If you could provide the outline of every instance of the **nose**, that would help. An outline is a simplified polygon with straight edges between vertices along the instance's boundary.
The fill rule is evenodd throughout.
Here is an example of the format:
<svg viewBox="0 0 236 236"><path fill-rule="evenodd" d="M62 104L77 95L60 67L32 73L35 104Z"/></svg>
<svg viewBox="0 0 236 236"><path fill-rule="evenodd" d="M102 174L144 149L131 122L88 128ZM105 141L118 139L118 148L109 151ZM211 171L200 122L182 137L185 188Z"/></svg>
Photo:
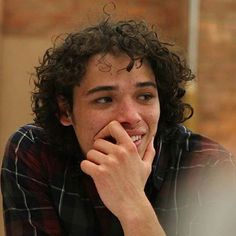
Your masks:
<svg viewBox="0 0 236 236"><path fill-rule="evenodd" d="M117 108L116 115L116 120L126 129L131 129L135 127L141 120L141 117L140 110L137 104L136 103L126 99L126 101L121 102Z"/></svg>

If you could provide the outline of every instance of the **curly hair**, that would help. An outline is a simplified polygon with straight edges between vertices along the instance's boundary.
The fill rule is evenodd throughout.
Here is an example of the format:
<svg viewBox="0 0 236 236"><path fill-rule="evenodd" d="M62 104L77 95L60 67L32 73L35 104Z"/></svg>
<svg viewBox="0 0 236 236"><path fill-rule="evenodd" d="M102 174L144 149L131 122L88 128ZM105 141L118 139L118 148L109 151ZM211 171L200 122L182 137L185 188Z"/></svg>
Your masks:
<svg viewBox="0 0 236 236"><path fill-rule="evenodd" d="M75 150L78 145L74 131L71 126L67 127L63 126L59 121L60 111L57 101L58 97L63 97L71 110L73 106L73 90L74 86L79 86L85 74L88 61L92 56L99 53L103 54L110 53L119 52L127 54L130 58L130 62L126 69L128 71L132 70L135 60L148 60L155 75L159 97L160 105L160 118L158 126L158 135L166 139L170 138L176 125L183 122L191 117L193 113L193 108L188 104L183 102L185 91L184 86L186 82L191 80L195 77L187 66L185 61L169 49L172 45L160 41L156 32L144 22L132 20L112 22L111 20L103 20L97 24L86 28L78 32L68 34L60 45L55 45L47 50L36 70L35 88L32 94L32 108L35 116L34 120L37 125L43 127L52 145L61 150Z"/></svg>

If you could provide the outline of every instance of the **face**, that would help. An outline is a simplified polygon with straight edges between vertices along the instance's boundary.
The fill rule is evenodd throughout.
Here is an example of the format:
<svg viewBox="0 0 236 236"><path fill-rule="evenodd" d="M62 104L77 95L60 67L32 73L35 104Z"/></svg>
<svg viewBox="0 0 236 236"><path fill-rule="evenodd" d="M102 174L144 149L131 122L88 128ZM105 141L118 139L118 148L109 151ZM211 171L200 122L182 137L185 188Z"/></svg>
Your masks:
<svg viewBox="0 0 236 236"><path fill-rule="evenodd" d="M134 66L129 73L126 68L130 61L129 57L124 54L115 55L111 54L104 56L97 54L89 60L86 73L80 85L75 87L73 92L73 108L70 121L68 118L66 125L73 125L77 138L82 150L85 154L92 148L95 138L103 128L107 126L112 121L117 120L128 134L135 144L141 157L144 155L147 146L156 132L160 113L158 95L154 75L152 70L148 63L144 61L141 66L140 61L136 61Z"/></svg>

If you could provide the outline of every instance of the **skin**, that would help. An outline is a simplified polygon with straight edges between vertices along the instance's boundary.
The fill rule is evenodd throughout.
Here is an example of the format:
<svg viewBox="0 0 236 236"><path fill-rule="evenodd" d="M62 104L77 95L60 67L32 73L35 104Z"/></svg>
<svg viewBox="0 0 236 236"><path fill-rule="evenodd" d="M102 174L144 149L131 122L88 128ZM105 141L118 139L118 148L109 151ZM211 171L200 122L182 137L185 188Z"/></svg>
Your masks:
<svg viewBox="0 0 236 236"><path fill-rule="evenodd" d="M149 64L145 62L136 61L134 66L129 73L126 68L130 60L127 55L123 54L114 55L110 54L103 55L97 54L89 59L86 73L80 85L74 88L73 109L69 116L67 115L68 111L62 112L60 121L64 125L72 125L74 129L79 143L86 158L81 164L81 169L93 178L98 192L103 202L112 213L117 216L120 221L126 236L138 235L164 235L154 211L144 192L144 188L148 177L150 175L152 163L155 153L153 145L153 138L156 134L160 111L158 95L155 81L155 77ZM61 110L66 109L63 105L59 103Z"/></svg>

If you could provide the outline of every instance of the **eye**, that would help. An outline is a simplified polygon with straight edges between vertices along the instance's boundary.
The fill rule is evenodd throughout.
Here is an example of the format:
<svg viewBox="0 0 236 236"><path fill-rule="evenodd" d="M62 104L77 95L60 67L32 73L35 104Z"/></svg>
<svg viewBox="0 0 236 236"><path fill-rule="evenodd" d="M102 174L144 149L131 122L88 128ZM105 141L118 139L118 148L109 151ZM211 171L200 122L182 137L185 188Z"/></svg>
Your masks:
<svg viewBox="0 0 236 236"><path fill-rule="evenodd" d="M155 97L154 95L150 93L145 93L147 94L142 94L138 96L138 99L142 101L148 101Z"/></svg>
<svg viewBox="0 0 236 236"><path fill-rule="evenodd" d="M96 98L95 103L101 104L105 104L110 103L112 102L112 98L110 97L101 97L97 99Z"/></svg>

